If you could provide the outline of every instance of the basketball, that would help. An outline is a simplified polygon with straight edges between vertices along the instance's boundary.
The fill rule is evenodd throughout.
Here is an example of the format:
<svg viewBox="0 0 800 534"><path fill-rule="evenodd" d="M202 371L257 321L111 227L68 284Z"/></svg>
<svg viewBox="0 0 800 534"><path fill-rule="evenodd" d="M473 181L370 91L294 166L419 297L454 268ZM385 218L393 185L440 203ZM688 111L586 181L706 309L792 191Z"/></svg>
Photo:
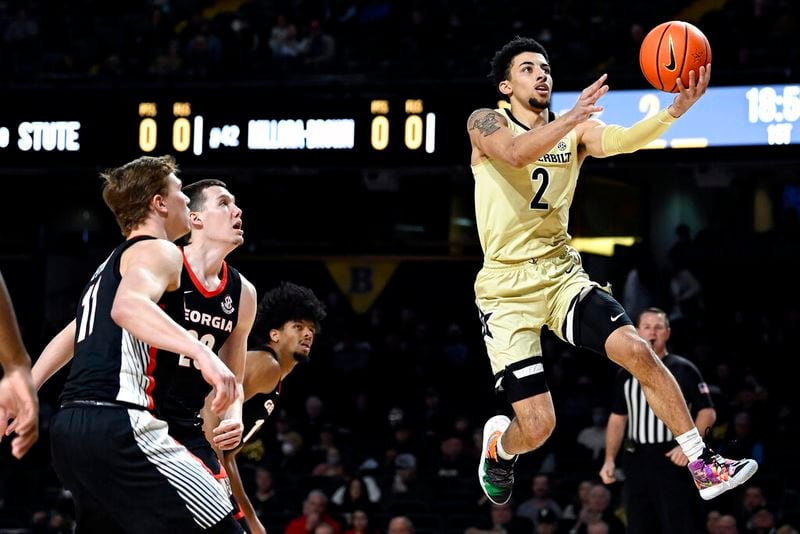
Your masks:
<svg viewBox="0 0 800 534"><path fill-rule="evenodd" d="M699 74L699 68L711 62L711 48L708 39L697 27L687 22L677 20L662 23L655 27L646 35L641 44L639 58L641 70L648 82L657 89L672 93L680 92L676 81L679 76L686 88L689 84L689 71L695 71L695 81Z"/></svg>

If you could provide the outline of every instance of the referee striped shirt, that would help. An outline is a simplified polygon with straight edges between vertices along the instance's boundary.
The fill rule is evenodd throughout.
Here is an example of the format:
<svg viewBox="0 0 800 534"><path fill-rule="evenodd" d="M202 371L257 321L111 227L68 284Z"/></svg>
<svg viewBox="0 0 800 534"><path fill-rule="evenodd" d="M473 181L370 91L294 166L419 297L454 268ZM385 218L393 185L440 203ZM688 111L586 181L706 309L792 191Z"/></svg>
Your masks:
<svg viewBox="0 0 800 534"><path fill-rule="evenodd" d="M647 403L641 383L625 369L620 369L616 378L614 399L611 412L628 417L626 437L638 444L660 444L672 441L674 436L664 423L658 418ZM713 407L709 389L698 369L692 362L678 355L668 354L661 360L675 377L694 418L700 409Z"/></svg>

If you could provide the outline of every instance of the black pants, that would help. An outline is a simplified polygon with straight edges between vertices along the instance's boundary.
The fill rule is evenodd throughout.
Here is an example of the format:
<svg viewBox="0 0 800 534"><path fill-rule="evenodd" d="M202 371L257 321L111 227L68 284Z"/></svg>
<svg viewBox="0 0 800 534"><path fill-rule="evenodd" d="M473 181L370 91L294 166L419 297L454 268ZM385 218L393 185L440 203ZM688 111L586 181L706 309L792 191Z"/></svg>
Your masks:
<svg viewBox="0 0 800 534"><path fill-rule="evenodd" d="M698 534L704 531L704 521L700 497L688 468L676 466L664 454L675 446L673 442L668 444L650 445L636 445L634 452L624 452L623 465L626 478L623 489L623 496L628 525L627 534Z"/></svg>
<svg viewBox="0 0 800 534"><path fill-rule="evenodd" d="M215 451L201 430L183 432L185 431L173 432L173 426L170 431L173 436L186 446L190 453L191 453L201 460L217 480L227 480L228 476ZM243 511L230 490L229 483L223 485L230 496L231 503L233 507L233 517L243 529L245 533L250 534L250 529L246 521L244 512Z"/></svg>
<svg viewBox="0 0 800 534"><path fill-rule="evenodd" d="M108 534L122 532L130 534L241 533L242 529L230 515L231 509L229 498L197 458L167 434L167 425L145 411L118 407L84 407L64 407L54 415L51 422L51 449L54 468L63 484L73 495L75 501L79 534Z"/></svg>

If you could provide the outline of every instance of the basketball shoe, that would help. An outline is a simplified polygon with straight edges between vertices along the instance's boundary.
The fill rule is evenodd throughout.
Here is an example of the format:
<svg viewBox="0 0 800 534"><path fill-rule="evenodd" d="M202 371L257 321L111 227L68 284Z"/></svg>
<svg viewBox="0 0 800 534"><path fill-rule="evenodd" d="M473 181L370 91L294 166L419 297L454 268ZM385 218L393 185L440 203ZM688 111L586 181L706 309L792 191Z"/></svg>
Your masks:
<svg viewBox="0 0 800 534"><path fill-rule="evenodd" d="M706 446L699 459L689 463L688 467L692 475L701 497L705 500L710 500L726 491L741 485L753 476L758 468L757 461L750 459L732 460L721 457Z"/></svg>
<svg viewBox="0 0 800 534"><path fill-rule="evenodd" d="M489 419L484 426L483 435L484 444L478 470L480 484L487 497L494 503L499 505L507 503L511 496L514 480L514 465L517 457L511 460L500 458L497 452L497 444L502 434L510 424L510 419L502 414Z"/></svg>

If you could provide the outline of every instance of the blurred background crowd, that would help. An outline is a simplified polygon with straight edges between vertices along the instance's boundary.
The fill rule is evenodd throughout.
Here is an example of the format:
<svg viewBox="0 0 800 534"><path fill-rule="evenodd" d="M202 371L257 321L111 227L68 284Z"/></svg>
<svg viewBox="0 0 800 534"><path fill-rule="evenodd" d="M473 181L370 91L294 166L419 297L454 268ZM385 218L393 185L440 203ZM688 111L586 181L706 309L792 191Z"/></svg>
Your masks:
<svg viewBox="0 0 800 534"><path fill-rule="evenodd" d="M41 0L5 0L0 3L1 77L17 81L81 79L134 80L156 77L168 80L293 80L319 76L396 79L425 77L452 81L484 75L475 65L486 65L496 47L514 34L532 35L545 45L561 81L584 80L596 73L609 72L615 84L639 83L636 52L647 30L667 19L694 20L713 44L715 83L738 83L750 75L763 83L793 81L800 59L796 37L800 22L797 3L790 0L656 0L652 2L579 0L548 2L532 6L506 0L483 2L472 0L280 0L122 0L112 3L83 0L63 4Z"/></svg>
<svg viewBox="0 0 800 534"><path fill-rule="evenodd" d="M243 207L248 244L229 258L263 293L284 278L309 287L326 302L328 314L308 365L299 367L285 382L278 410L240 457L244 480L268 533L281 533L295 519L324 509L344 532L386 532L390 517L406 515L419 533L539 532L585 533L591 518L602 518L610 532L625 532L620 481L607 487L598 480L616 366L601 357L569 347L548 333L545 338L545 367L558 418L555 434L541 449L519 460L513 501L496 507L484 499L476 478L483 422L509 406L495 395L471 287L480 262L474 228L464 230L448 257L411 255L399 232L378 235L382 248L356 247L366 221L381 229L380 214L393 216L423 195L448 199L438 208L429 200L422 211L451 215L453 197L469 208L472 180L465 166L446 169L441 183L409 178L376 195L357 179L317 180L311 200L302 176L285 176L266 185L226 176L220 169L182 167L184 182L209 176L226 179ZM638 44L649 28L667 19L693 20L713 43L714 85L798 83L800 3L789 0L602 1L521 2L345 0L92 1L0 0L0 83L11 85L116 83L169 84L282 83L291 91L292 83L431 82L450 84L484 79L493 50L516 34L535 36L548 48L557 88L578 90L602 72L609 72L616 87L644 87L637 63ZM671 350L694 361L709 384L718 416L709 441L728 457L752 456L762 464L758 474L745 486L704 504L708 534L800 531L800 464L796 451L800 426L794 369L800 320L797 275L800 264L800 183L795 152L779 161L741 156L742 164L728 167L724 153L708 160L694 152L682 166L676 160L626 159L624 164L590 167L573 222L578 234L615 216L599 188L625 193L639 219L637 244L617 247L611 256L584 254L586 269L597 281L609 281L632 317L649 305L667 310L672 326ZM0 220L0 265L16 304L27 345L33 358L71 316L82 282L120 237L95 188L49 183L44 176L25 198L11 196ZM72 503L50 467L48 425L64 376L62 372L41 390L41 439L23 461L11 460L5 441L0 449L0 532L67 533L73 529ZM330 256L354 249L360 254L390 254L362 261L386 273L367 306L354 307L351 287L336 282ZM84 218L47 219L88 195L97 211ZM320 200L345 196L335 212ZM616 173L633 193L606 179ZM274 217L258 222L265 203ZM351 530L366 517L369 530ZM466 135L458 123L453 135Z"/></svg>

